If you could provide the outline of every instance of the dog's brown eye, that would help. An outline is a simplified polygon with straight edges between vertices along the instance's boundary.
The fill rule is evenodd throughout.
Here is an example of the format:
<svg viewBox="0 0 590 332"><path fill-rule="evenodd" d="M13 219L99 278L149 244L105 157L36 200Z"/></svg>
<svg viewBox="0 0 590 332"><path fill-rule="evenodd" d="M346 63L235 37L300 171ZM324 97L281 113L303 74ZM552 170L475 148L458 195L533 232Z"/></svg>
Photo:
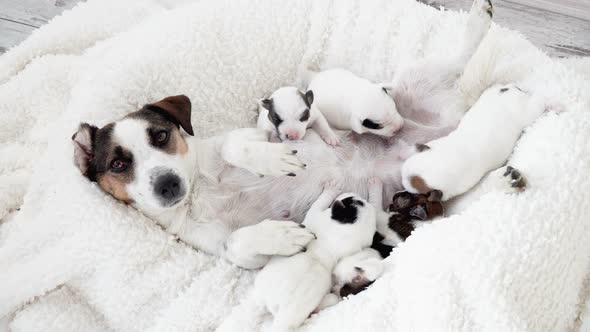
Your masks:
<svg viewBox="0 0 590 332"><path fill-rule="evenodd" d="M128 164L127 162L120 159L116 159L111 162L111 169L112 171L117 173L122 172L127 168Z"/></svg>
<svg viewBox="0 0 590 332"><path fill-rule="evenodd" d="M168 140L169 135L167 131L163 130L156 132L154 136L154 141L155 145L161 146L161 145L165 144Z"/></svg>

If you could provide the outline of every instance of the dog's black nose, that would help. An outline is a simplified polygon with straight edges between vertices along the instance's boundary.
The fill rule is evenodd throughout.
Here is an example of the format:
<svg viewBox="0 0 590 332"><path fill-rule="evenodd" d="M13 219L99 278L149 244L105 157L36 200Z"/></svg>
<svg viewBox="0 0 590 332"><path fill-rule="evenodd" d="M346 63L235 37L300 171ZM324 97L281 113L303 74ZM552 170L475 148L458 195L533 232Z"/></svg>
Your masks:
<svg viewBox="0 0 590 332"><path fill-rule="evenodd" d="M170 173L162 175L157 178L154 185L154 189L156 196L158 196L165 205L172 205L178 202L180 198L184 197L185 191L182 185L180 177L175 174Z"/></svg>

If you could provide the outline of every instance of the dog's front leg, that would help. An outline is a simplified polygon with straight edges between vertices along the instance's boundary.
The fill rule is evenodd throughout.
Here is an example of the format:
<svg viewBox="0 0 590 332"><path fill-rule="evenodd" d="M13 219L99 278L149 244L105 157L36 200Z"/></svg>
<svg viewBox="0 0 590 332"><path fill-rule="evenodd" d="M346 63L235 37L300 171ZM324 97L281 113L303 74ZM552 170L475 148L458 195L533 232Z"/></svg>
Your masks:
<svg viewBox="0 0 590 332"><path fill-rule="evenodd" d="M243 168L249 171L262 176L266 175L277 176L286 175L295 176L295 172L305 169L306 165L299 160L296 155L297 151L290 148L286 145L281 143L272 143L268 142L268 134L263 130L252 128L245 128L232 131L226 137L221 149L221 155L224 160L231 165L236 167Z"/></svg>
<svg viewBox="0 0 590 332"><path fill-rule="evenodd" d="M315 238L315 235L308 231L303 225L290 221L265 220L257 224L250 226L243 227L231 233L224 245L223 251L223 255L226 259L243 268L250 269L255 269L263 267L273 255L290 256L305 250L308 243Z"/></svg>

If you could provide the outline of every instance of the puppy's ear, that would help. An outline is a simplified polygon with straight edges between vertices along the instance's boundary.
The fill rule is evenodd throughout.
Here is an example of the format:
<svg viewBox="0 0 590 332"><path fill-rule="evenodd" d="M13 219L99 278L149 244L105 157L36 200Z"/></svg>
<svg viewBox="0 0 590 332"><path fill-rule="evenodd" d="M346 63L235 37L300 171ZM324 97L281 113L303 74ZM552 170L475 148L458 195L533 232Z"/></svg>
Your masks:
<svg viewBox="0 0 590 332"><path fill-rule="evenodd" d="M268 98L265 98L260 100L260 105L264 108L270 111L273 107L273 103L272 99Z"/></svg>
<svg viewBox="0 0 590 332"><path fill-rule="evenodd" d="M423 205L422 203L411 208L409 212L409 215L415 218L423 221L428 219L428 214L426 209Z"/></svg>
<svg viewBox="0 0 590 332"><path fill-rule="evenodd" d="M383 83L380 85L382 90L386 93L389 93L393 88L393 84L391 83Z"/></svg>
<svg viewBox="0 0 590 332"><path fill-rule="evenodd" d="M87 176L88 174L89 163L94 157L93 145L96 132L98 128L94 126L90 125L86 123L82 123L79 127L78 131L72 135L72 141L74 145L74 160L75 164L80 170L83 175Z"/></svg>
<svg viewBox="0 0 590 332"><path fill-rule="evenodd" d="M442 191L438 190L432 190L428 195L427 201L428 200L430 202L441 202L443 195Z"/></svg>
<svg viewBox="0 0 590 332"><path fill-rule="evenodd" d="M194 134L191 122L191 101L187 96L183 95L179 95L175 96L171 96L163 99L151 105L156 107L163 111L166 116L173 122L182 127L189 135L194 136Z"/></svg>
<svg viewBox="0 0 590 332"><path fill-rule="evenodd" d="M314 99L314 94L312 90L308 90L305 94L304 96L308 107L313 103Z"/></svg>
<svg viewBox="0 0 590 332"><path fill-rule="evenodd" d="M401 191L396 193L395 193L392 199L392 202L390 206L390 211L395 212L405 209L409 207L414 203L415 199L414 195L406 191Z"/></svg>
<svg viewBox="0 0 590 332"><path fill-rule="evenodd" d="M331 215L332 219L344 224L351 224L355 222L357 218L357 209L354 205L350 204L346 204L341 201L337 200L332 204Z"/></svg>

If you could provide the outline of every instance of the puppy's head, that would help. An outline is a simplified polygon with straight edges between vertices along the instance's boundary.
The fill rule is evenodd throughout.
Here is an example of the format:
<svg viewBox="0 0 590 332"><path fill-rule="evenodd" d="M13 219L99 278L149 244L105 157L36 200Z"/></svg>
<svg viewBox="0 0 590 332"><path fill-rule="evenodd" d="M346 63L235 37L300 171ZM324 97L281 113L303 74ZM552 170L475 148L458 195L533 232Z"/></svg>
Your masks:
<svg viewBox="0 0 590 332"><path fill-rule="evenodd" d="M266 110L268 119L275 128L277 134L281 140L299 140L304 138L309 122L311 113L311 105L314 99L313 93L311 90L304 93L294 87L282 87L275 91L270 98L260 100L260 106Z"/></svg>
<svg viewBox="0 0 590 332"><path fill-rule="evenodd" d="M187 196L189 190L196 161L188 152L189 147L186 140L186 135L194 135L191 123L191 104L188 97L181 95L166 98L153 104L149 104L117 121L100 128L84 123L80 125L79 129L72 137L74 145L74 160L76 165L87 178L98 183L103 190L122 202L132 205L150 216L155 216L181 205Z"/></svg>
<svg viewBox="0 0 590 332"><path fill-rule="evenodd" d="M351 119L351 126L352 130L358 133L370 133L385 137L391 137L403 127L403 119L398 112L395 102L389 94L389 87L381 84L376 84L372 83L365 88L359 91L352 106L353 112Z"/></svg>
<svg viewBox="0 0 590 332"><path fill-rule="evenodd" d="M352 253L370 245L376 226L376 215L375 208L365 200L355 194L349 193L345 193L337 197L327 211L329 217L329 221L323 221L319 231L316 234L321 241L325 239L334 243L337 252L344 252L348 250Z"/></svg>
<svg viewBox="0 0 590 332"><path fill-rule="evenodd" d="M442 215L445 211L441 202L442 194L439 190L434 190L426 194L414 194L407 191L401 191L396 193L393 197L392 202L389 207L390 212L397 212L396 216L402 217L408 220L418 220L422 221L429 220Z"/></svg>

